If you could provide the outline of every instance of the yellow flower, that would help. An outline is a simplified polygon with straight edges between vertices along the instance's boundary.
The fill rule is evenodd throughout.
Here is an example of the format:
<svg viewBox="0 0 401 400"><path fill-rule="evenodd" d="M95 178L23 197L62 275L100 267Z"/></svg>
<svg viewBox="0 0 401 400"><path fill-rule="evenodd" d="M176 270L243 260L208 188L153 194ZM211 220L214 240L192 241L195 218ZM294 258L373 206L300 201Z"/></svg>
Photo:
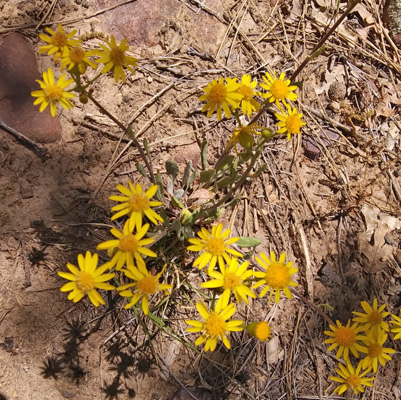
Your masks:
<svg viewBox="0 0 401 400"><path fill-rule="evenodd" d="M136 234L133 234L133 230L134 226L130 226L129 220L127 220L123 228L122 232L113 227L110 231L117 239L107 241L100 243L97 247L98 250L108 250L113 256L110 262L106 263L111 270L115 265L118 272L125 265L129 267L134 265L134 257L138 266L145 265L142 255L145 255L151 257L156 257L157 254L144 246L148 245L154 242L153 238L143 238L146 234L149 228L149 224L145 224L138 230Z"/></svg>
<svg viewBox="0 0 401 400"><path fill-rule="evenodd" d="M101 57L95 62L105 64L101 72L102 74L107 72L113 70L116 84L120 78L125 84L125 72L123 66L128 70L134 74L135 72L131 66L136 67L138 61L136 58L132 57L126 55L126 51L130 48L127 44L127 40L123 39L121 43L118 46L113 35L112 34L110 40L105 40L105 41L109 47L108 47L100 43L101 50L95 50L89 54Z"/></svg>
<svg viewBox="0 0 401 400"><path fill-rule="evenodd" d="M296 268L292 268L293 262L285 263L286 252L282 253L278 261L276 259L275 253L271 250L270 259L263 253L261 251L260 255L262 259L255 257L256 260L261 267L265 269L265 272L258 271L254 272L254 276L258 278L263 278L251 287L256 288L264 284L268 285L260 292L260 297L264 297L271 288L272 290L269 296L269 302L275 292L275 300L277 304L280 299L280 292L283 291L286 296L291 299L292 295L289 289L289 286L299 286L296 282L291 281L292 275L296 273L299 270Z"/></svg>
<svg viewBox="0 0 401 400"><path fill-rule="evenodd" d="M359 317L353 319L353 321L363 324L364 330L372 330L376 334L378 334L380 329L387 331L389 330L389 325L383 320L391 313L387 312L382 312L386 306L384 303L378 310L378 303L376 298L374 298L373 303L373 308L365 301L361 301L361 305L366 314L358 312L352 312Z"/></svg>
<svg viewBox="0 0 401 400"><path fill-rule="evenodd" d="M147 271L145 264L138 264L138 267L129 265L127 270L123 270L124 274L129 278L135 281L135 282L118 287L117 290L121 296L131 298L129 303L124 307L127 309L134 306L142 297L142 308L145 315L147 315L149 310L149 297L160 291L166 291L172 287L172 285L166 284L160 284L159 280L164 271L166 264L158 275L153 275ZM128 289L133 288L133 291Z"/></svg>
<svg viewBox="0 0 401 400"><path fill-rule="evenodd" d="M88 58L89 53L84 51L81 46L77 46L72 48L65 48L61 59L61 65L62 69L65 68L70 71L76 66L79 73L83 74L86 70L87 65L91 66L94 70L98 67Z"/></svg>
<svg viewBox="0 0 401 400"><path fill-rule="evenodd" d="M235 257L242 257L242 254L237 251L230 249L229 246L239 240L239 237L232 238L228 239L231 232L230 228L224 231L221 223L212 227L211 233L207 231L203 226L198 234L199 238L191 238L188 240L192 245L187 247L188 250L202 253L193 263L194 267L198 266L201 271L210 261L209 268L209 273L214 269L217 262L219 263L220 268L224 268L224 259L228 265L231 261L229 254L233 255Z"/></svg>
<svg viewBox="0 0 401 400"><path fill-rule="evenodd" d="M250 335L255 337L259 340L262 341L266 341L270 338L272 334L270 326L267 322L263 321L259 322L255 322L248 325L244 327L248 332Z"/></svg>
<svg viewBox="0 0 401 400"><path fill-rule="evenodd" d="M217 288L221 287L223 289L223 293L217 302L221 304L221 309L227 306L229 302L231 293L234 293L235 298L238 303L241 303L242 299L248 304L248 296L252 298L256 298L256 296L244 282L252 276L254 271L248 270L249 262L245 262L240 266L237 258L233 258L230 262L227 267L224 265L220 266L220 272L216 271L210 271L209 276L215 279L202 283L200 287L209 288Z"/></svg>
<svg viewBox="0 0 401 400"><path fill-rule="evenodd" d="M65 88L74 82L73 79L69 79L65 80L67 74L62 74L56 84L55 81L53 72L49 67L48 71L43 73L43 80L45 81L36 80L39 84L42 90L31 91L31 95L38 98L34 101L34 105L41 104L39 111L43 112L50 103L51 116L52 114L53 118L56 114L56 104L59 103L67 110L74 106L68 99L76 96L72 93L64 91Z"/></svg>
<svg viewBox="0 0 401 400"><path fill-rule="evenodd" d="M390 348L383 348L383 345L387 339L388 335L382 330L377 333L372 332L364 342L367 347L367 351L363 351L368 353L362 361L362 367L365 368L373 369L373 372L376 373L378 366L378 361L383 367L386 363L386 360L391 360L391 357L387 354L394 354L396 351Z"/></svg>
<svg viewBox="0 0 401 400"><path fill-rule="evenodd" d="M61 24L58 24L58 28L57 31L53 31L52 29L47 27L46 30L50 35L40 34L39 36L41 39L50 44L43 46L39 46L39 54L48 52L48 56L49 55L55 54L55 59L60 58L66 48L71 47L77 46L81 41L72 39L77 31L74 30L68 34L64 31Z"/></svg>
<svg viewBox="0 0 401 400"><path fill-rule="evenodd" d="M371 382L375 379L374 377L364 378L364 377L370 370L366 370L361 373L362 365L362 359L358 364L356 370L348 360L346 367L340 363L339 365L339 369L336 369L337 374L341 377L330 376L330 380L331 379L342 384L336 388L334 391L340 395L349 389L353 390L355 394L365 391L363 386L374 386Z"/></svg>
<svg viewBox="0 0 401 400"><path fill-rule="evenodd" d="M152 185L144 194L142 186L138 183L136 187L128 180L129 189L122 185L117 185L117 190L121 192L123 196L119 195L115 196L110 196L109 199L113 201L123 202L111 208L111 211L117 213L112 216L111 220L117 219L125 215L129 215L130 217L131 224L135 224L138 230L142 225L142 218L144 214L151 222L157 225L158 221L163 222L163 218L151 209L161 205L164 203L157 201L151 201L151 199L155 194L158 188L158 185Z"/></svg>
<svg viewBox="0 0 401 400"><path fill-rule="evenodd" d="M200 303L196 303L196 308L204 320L204 322L193 320L186 320L186 323L192 326L191 328L187 328L186 331L194 333L201 332L201 336L194 342L196 346L200 345L206 341L205 347L205 351L214 351L216 348L218 340L222 340L225 346L230 350L231 346L226 334L230 331L242 331L243 329L242 325L244 321L236 320L228 321L236 311L236 308L234 304L230 304L222 309L221 304L217 304L214 310L209 311L203 302Z"/></svg>
<svg viewBox="0 0 401 400"><path fill-rule="evenodd" d="M237 92L240 85L235 79L230 78L226 78L227 84L224 84L223 78L221 76L218 81L214 80L201 89L206 93L199 97L201 101L207 101L206 105L202 108L202 112L207 111L207 117L209 118L216 109L217 113L217 120L220 121L222 117L222 108L227 118L231 118L231 113L230 106L234 109L238 108L240 100L243 98L243 95Z"/></svg>
<svg viewBox="0 0 401 400"><path fill-rule="evenodd" d="M394 337L395 340L401 338L401 318L397 316L392 314L391 317L395 320L391 320L390 323L391 324L395 326L393 328L392 326L391 332L396 334Z"/></svg>
<svg viewBox="0 0 401 400"><path fill-rule="evenodd" d="M239 143L243 148L248 149L252 149L254 142L253 135L260 135L260 133L257 129L261 129L263 128L256 123L254 123L244 126L236 127L227 145L226 150L232 145L235 147L235 151L237 151L237 143Z"/></svg>
<svg viewBox="0 0 401 400"><path fill-rule="evenodd" d="M331 331L323 331L327 335L332 337L323 343L327 343L331 344L328 350L331 351L339 346L339 348L335 357L339 358L343 355L344 361L348 360L350 350L355 357L359 358L359 352L367 352L367 347L362 345L357 341L362 341L368 338L364 335L359 335L360 332L364 330L364 328L355 323L350 327L351 320L348 321L346 326L342 326L341 322L337 320L336 322L337 326L331 325L330 326Z"/></svg>
<svg viewBox="0 0 401 400"><path fill-rule="evenodd" d="M292 109L290 105L286 105L288 111L288 115L284 110L280 109L282 113L275 113L275 116L279 119L278 126L280 129L276 132L279 134L283 133L287 133L287 140L290 140L292 134L299 134L301 130L301 127L305 125L305 122L302 121L302 113L298 113L296 108Z"/></svg>
<svg viewBox="0 0 401 400"><path fill-rule="evenodd" d="M295 85L291 86L290 80L285 80L285 74L283 71L278 79L276 76L276 72L273 76L270 73L266 72L265 76L262 77L265 82L259 85L268 92L264 93L260 93L261 96L269 100L269 102L276 102L276 104L280 109L280 101L287 105L286 100L290 100L292 101L296 100L298 96L292 92L298 88Z"/></svg>
<svg viewBox="0 0 401 400"><path fill-rule="evenodd" d="M251 81L251 75L245 74L242 77L240 85L237 90L243 97L241 101L241 109L244 115L252 116L251 115L253 111L258 111L261 105L253 98L257 94L254 90L257 84L257 81Z"/></svg>
<svg viewBox="0 0 401 400"><path fill-rule="evenodd" d="M106 264L97 268L98 260L98 254L92 254L87 250L85 257L81 254L78 255L78 263L79 269L74 265L70 263L67 263L67 267L70 272L58 272L58 275L72 282L70 282L61 287L61 292L71 291L68 296L68 300L72 300L74 303L80 301L86 293L90 300L96 307L105 303L101 296L96 289L113 290L115 287L105 282L113 278L116 274L112 273L104 274L108 267Z"/></svg>

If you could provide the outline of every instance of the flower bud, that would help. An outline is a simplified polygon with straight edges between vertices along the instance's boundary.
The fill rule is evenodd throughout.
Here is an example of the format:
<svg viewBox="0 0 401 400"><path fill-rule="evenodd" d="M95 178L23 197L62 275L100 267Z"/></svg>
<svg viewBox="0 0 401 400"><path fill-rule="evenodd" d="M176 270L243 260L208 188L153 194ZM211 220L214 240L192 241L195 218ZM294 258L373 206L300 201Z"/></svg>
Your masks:
<svg viewBox="0 0 401 400"><path fill-rule="evenodd" d="M255 322L248 325L244 327L248 332L250 335L255 337L261 341L265 341L269 339L270 338L272 334L271 329L268 323L264 321L260 321L262 322Z"/></svg>
<svg viewBox="0 0 401 400"><path fill-rule="evenodd" d="M263 138L267 140L270 140L273 136L273 134L271 130L267 128L263 129L261 133Z"/></svg>
<svg viewBox="0 0 401 400"><path fill-rule="evenodd" d="M79 97L79 101L84 104L88 103L88 98L86 94L87 93L80 93Z"/></svg>
<svg viewBox="0 0 401 400"><path fill-rule="evenodd" d="M243 131L240 131L238 135L239 142L242 147L249 150L250 148L251 150L254 144L254 139L252 135L247 132Z"/></svg>

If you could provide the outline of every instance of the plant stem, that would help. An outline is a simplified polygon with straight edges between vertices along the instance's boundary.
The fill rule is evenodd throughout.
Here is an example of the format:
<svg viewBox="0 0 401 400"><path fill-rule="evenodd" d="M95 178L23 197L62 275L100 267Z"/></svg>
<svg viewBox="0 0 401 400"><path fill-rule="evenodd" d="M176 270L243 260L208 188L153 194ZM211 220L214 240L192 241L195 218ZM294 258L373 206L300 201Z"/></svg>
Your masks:
<svg viewBox="0 0 401 400"><path fill-rule="evenodd" d="M120 121L104 108L92 95L92 94L83 89L85 93L92 102L98 107L100 111L106 115L118 125L131 139L133 143L138 150L149 172L151 182L154 183L156 182L155 178L151 164L146 155L141 145L134 135L132 129L129 129L123 125Z"/></svg>
<svg viewBox="0 0 401 400"><path fill-rule="evenodd" d="M293 82L294 80L305 67L311 60L318 56L323 49L323 45L332 34L343 21L346 17L352 10L361 0L352 0L349 4L346 10L334 24L326 33L321 39L311 52L303 61L293 73L290 78L290 81ZM266 103L255 116L251 120L250 124L255 122L259 120L262 115L266 112L271 103Z"/></svg>

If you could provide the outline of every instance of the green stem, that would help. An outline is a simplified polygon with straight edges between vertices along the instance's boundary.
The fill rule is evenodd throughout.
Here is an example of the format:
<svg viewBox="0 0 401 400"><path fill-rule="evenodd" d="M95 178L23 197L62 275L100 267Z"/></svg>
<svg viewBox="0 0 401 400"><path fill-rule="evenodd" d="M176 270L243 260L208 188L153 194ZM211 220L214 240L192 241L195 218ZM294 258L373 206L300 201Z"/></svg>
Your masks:
<svg viewBox="0 0 401 400"><path fill-rule="evenodd" d="M293 73L289 79L292 83L299 74L311 60L317 57L323 50L324 44L327 40L352 10L361 0L355 0L350 2L346 10L334 24L326 33L321 39L311 52L303 61ZM271 103L266 103L255 116L251 121L250 124L255 122L259 120L261 116L265 113Z"/></svg>
<svg viewBox="0 0 401 400"><path fill-rule="evenodd" d="M115 117L109 112L93 97L91 93L82 88L81 90L85 93L92 102L98 107L100 111L106 115L118 125L131 139L133 143L138 150L148 170L150 175L150 179L152 183L156 182L155 178L151 164L146 155L141 145L134 135L132 130L130 127L126 127Z"/></svg>

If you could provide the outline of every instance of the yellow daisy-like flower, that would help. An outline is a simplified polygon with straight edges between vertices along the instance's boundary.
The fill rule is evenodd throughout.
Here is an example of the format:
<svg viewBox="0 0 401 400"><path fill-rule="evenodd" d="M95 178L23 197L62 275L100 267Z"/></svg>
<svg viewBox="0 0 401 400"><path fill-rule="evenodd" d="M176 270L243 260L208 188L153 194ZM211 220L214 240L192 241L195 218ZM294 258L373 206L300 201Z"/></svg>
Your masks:
<svg viewBox="0 0 401 400"><path fill-rule="evenodd" d="M163 203L159 201L152 201L151 199L157 191L158 187L157 185L152 185L144 194L141 184L136 184L136 188L129 180L128 182L129 188L127 188L121 184L117 185L117 190L121 192L123 196L119 195L115 196L109 196L109 200L121 202L122 203L112 207L111 211L117 213L112 216L111 220L115 220L125 215L131 216L130 217L131 224L135 224L138 230L142 224L143 214L152 222L157 226L158 221L163 222L163 218L156 213L152 208L162 205Z"/></svg>
<svg viewBox="0 0 401 400"><path fill-rule="evenodd" d="M231 261L229 254L235 257L243 257L240 252L230 249L229 246L239 240L239 237L232 238L228 238L231 232L230 228L224 231L221 223L212 227L211 233L202 227L198 235L200 239L196 238L191 238L188 240L192 245L187 247L188 250L202 253L193 263L194 267L198 266L201 271L209 262L209 275L218 261L220 269L224 268L224 260L228 265Z"/></svg>
<svg viewBox="0 0 401 400"><path fill-rule="evenodd" d="M383 312L386 306L385 304L378 308L377 298L374 298L373 303L373 308L365 301L361 301L361 305L365 313L353 312L357 317L352 320L362 324L365 330L371 330L378 335L380 328L387 332L389 329L389 324L383 320L391 313L387 312Z"/></svg>
<svg viewBox="0 0 401 400"><path fill-rule="evenodd" d="M56 115L56 106L58 102L67 110L74 106L68 99L75 97L75 94L64 91L65 88L75 81L72 79L66 79L66 74L62 74L56 84L55 81L53 72L49 67L48 71L43 73L43 80L45 81L36 80L39 84L42 90L31 91L31 96L38 98L34 101L34 105L40 104L39 112L43 112L50 103L50 110L53 117Z"/></svg>
<svg viewBox="0 0 401 400"><path fill-rule="evenodd" d="M391 360L391 357L387 354L393 354L397 351L391 348L384 348L383 345L386 341L388 336L384 331L380 330L377 334L373 333L370 335L368 337L364 342L367 347L366 355L362 362L362 366L364 369L368 368L373 370L376 374L378 366L378 361L383 366L385 365L387 360Z"/></svg>
<svg viewBox="0 0 401 400"><path fill-rule="evenodd" d="M217 115L217 120L220 121L222 117L222 108L227 118L231 118L231 112L230 105L232 109L238 108L243 95L237 92L240 85L235 79L230 78L226 78L227 85L225 84L221 76L218 81L214 80L201 89L206 93L199 97L201 101L207 101L206 105L202 108L202 112L207 111L207 117L209 118L216 109Z"/></svg>
<svg viewBox="0 0 401 400"><path fill-rule="evenodd" d="M245 74L242 77L240 85L237 90L243 97L241 101L241 109L244 115L252 116L251 115L253 111L258 111L261 105L253 98L257 94L254 90L257 84L257 81L251 81L252 79L251 75Z"/></svg>
<svg viewBox="0 0 401 400"><path fill-rule="evenodd" d="M262 127L255 123L253 123L248 125L235 128L233 133L227 144L226 150L232 145L234 146L236 153L237 151L237 144L239 143L243 148L247 149L251 149L254 144L254 140L253 135L260 135Z"/></svg>
<svg viewBox="0 0 401 400"><path fill-rule="evenodd" d="M348 360L349 356L349 350L357 359L359 356L359 352L367 353L367 348L358 342L366 340L367 336L358 334L365 329L361 326L358 326L358 323L354 323L351 327L351 320L348 320L347 325L343 326L340 321L336 321L337 326L331 325L330 326L331 331L324 331L325 334L332 337L324 341L326 343L331 344L328 350L331 351L339 346L339 348L335 357L339 358L343 355L344 361Z"/></svg>
<svg viewBox="0 0 401 400"><path fill-rule="evenodd" d="M219 267L221 272L215 271L210 271L209 273L210 277L215 278L201 284L201 287L208 288L222 288L223 292L218 301L219 304L221 301L221 308L226 307L229 303L231 293L234 293L235 299L239 304L243 299L247 305L248 303L248 296L252 298L256 298L256 296L252 290L245 284L245 281L253 275L253 270L248 270L249 262L245 262L240 266L237 258L233 258L226 268L225 264Z"/></svg>
<svg viewBox="0 0 401 400"><path fill-rule="evenodd" d="M242 325L244 321L236 320L228 321L236 311L236 308L234 304L230 304L222 309L221 304L216 304L215 309L210 311L206 307L202 301L201 303L196 303L196 308L204 320L204 322L193 320L186 320L186 323L192 326L191 328L187 328L186 331L194 333L201 332L201 336L194 342L196 346L200 345L206 341L205 347L205 351L214 351L216 348L218 340L222 340L225 346L230 350L231 346L226 334L230 331L242 331L243 329Z"/></svg>
<svg viewBox="0 0 401 400"><path fill-rule="evenodd" d="M125 74L124 67L128 70L134 74L135 72L132 67L136 67L138 61L136 58L132 57L126 55L126 51L130 48L127 44L127 40L123 39L121 43L118 46L113 35L111 35L110 40L105 40L108 47L103 44L99 44L102 50L94 50L89 54L101 57L95 61L100 64L101 63L105 65L101 71L102 74L107 72L113 70L116 84L120 78L125 84Z"/></svg>
<svg viewBox="0 0 401 400"><path fill-rule="evenodd" d="M81 254L78 255L78 263L79 269L74 265L70 263L67 263L67 267L70 272L58 272L58 275L63 278L71 281L60 288L61 292L71 291L68 296L68 300L72 300L74 303L80 301L86 293L90 300L96 307L100 304L105 304L103 299L96 289L113 290L115 287L105 282L113 278L116 274L112 273L103 274L109 267L105 264L97 269L98 259L98 254L92 254L87 250L85 257Z"/></svg>
<svg viewBox="0 0 401 400"><path fill-rule="evenodd" d="M284 252L281 254L279 260L276 260L276 254L271 250L270 259L262 252L260 253L261 259L259 257L255 257L256 260L261 267L265 269L265 272L258 271L254 272L254 276L262 279L253 285L253 289L265 284L267 285L261 292L259 297L264 297L271 288L271 292L269 296L269 302L275 292L275 300L277 304L280 299L280 292L283 291L286 296L290 299L292 298L292 294L289 289L289 286L299 286L296 282L291 281L292 275L296 273L298 269L293 267L293 262L285 263L286 253Z"/></svg>
<svg viewBox="0 0 401 400"><path fill-rule="evenodd" d="M165 291L167 295L167 290L172 288L172 285L159 283L159 280L164 271L166 264L158 275L151 275L144 264L139 264L138 267L129 265L127 270L123 270L124 274L129 278L136 282L131 283L118 287L117 290L121 296L131 298L129 303L124 307L127 309L133 307L142 297L142 309L145 315L147 315L149 310L149 297L160 291Z"/></svg>
<svg viewBox="0 0 401 400"><path fill-rule="evenodd" d="M279 134L283 133L287 133L287 140L289 141L292 135L301 133L301 127L305 125L305 123L302 119L302 113L298 113L296 108L292 109L290 105L286 104L286 107L288 111L288 114L280 108L283 113L275 113L275 116L279 119L278 126L280 129L276 132Z"/></svg>
<svg viewBox="0 0 401 400"><path fill-rule="evenodd" d="M111 270L115 265L118 272L125 265L129 267L134 265L134 257L138 266L145 265L142 255L145 255L151 257L156 257L157 254L144 246L148 245L154 242L153 238L143 238L146 234L150 225L146 224L138 229L137 233L133 234L134 225L130 226L129 220L127 220L123 228L122 232L115 228L110 229L111 234L117 238L117 239L107 241L100 243L97 247L98 250L108 250L113 256L110 262L106 263Z"/></svg>
<svg viewBox="0 0 401 400"><path fill-rule="evenodd" d="M97 68L96 64L92 62L89 58L89 53L84 51L81 46L77 46L72 48L65 48L61 60L61 68L67 68L69 71L76 67L78 72L82 74L86 71L87 64L88 65L95 69Z"/></svg>
<svg viewBox="0 0 401 400"><path fill-rule="evenodd" d="M259 322L255 322L248 325L244 327L248 332L250 335L255 337L259 340L261 341L265 341L269 340L272 335L272 332L270 326L267 322L263 321Z"/></svg>
<svg viewBox="0 0 401 400"><path fill-rule="evenodd" d="M259 85L268 92L264 93L260 93L261 96L269 100L269 102L276 102L276 104L280 109L280 101L286 105L286 100L296 101L298 95L292 91L297 90L297 86L291 84L290 80L285 80L285 73L283 72L281 73L279 78L276 77L276 73L274 71L273 77L270 73L266 72L265 76L262 77L265 82Z"/></svg>
<svg viewBox="0 0 401 400"><path fill-rule="evenodd" d="M40 34L39 36L41 39L50 44L39 47L39 54L46 53L46 52L50 55L55 54L55 59L60 58L66 48L71 47L75 47L82 41L73 39L72 38L77 31L74 30L68 34L65 32L61 24L58 24L58 28L57 31L53 31L51 28L47 27L46 30L50 35Z"/></svg>
<svg viewBox="0 0 401 400"><path fill-rule="evenodd" d="M364 377L370 370L366 370L361 373L362 365L362 359L358 364L356 370L348 360L346 367L340 363L339 367L336 371L339 377L330 376L330 380L331 379L342 384L336 388L334 391L340 395L349 389L353 390L355 394L365 391L363 386L373 386L372 382L376 378L372 377Z"/></svg>
<svg viewBox="0 0 401 400"><path fill-rule="evenodd" d="M397 335L394 336L395 341L396 340L401 338L401 318L397 316L392 314L391 317L394 319L389 322L394 326L391 328L391 332Z"/></svg>

